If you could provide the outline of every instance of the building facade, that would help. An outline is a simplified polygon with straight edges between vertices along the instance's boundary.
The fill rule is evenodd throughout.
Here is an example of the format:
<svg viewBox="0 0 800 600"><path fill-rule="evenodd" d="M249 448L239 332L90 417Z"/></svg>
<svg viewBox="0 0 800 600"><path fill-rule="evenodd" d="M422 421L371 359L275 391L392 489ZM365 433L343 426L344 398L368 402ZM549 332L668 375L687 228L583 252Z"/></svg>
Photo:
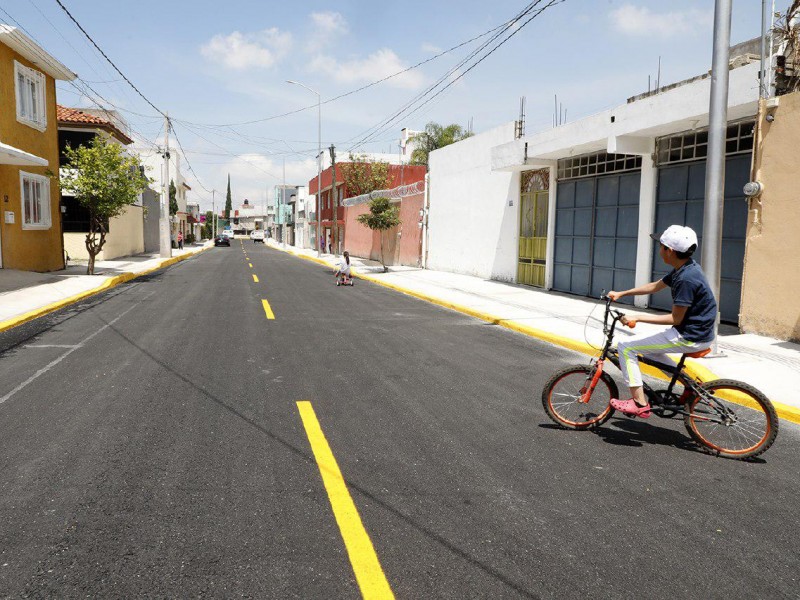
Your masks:
<svg viewBox="0 0 800 600"><path fill-rule="evenodd" d="M336 163L336 181L334 187L333 176L333 169L329 167L322 171L320 179L322 188L320 216L321 224L315 219L309 222L309 235L317 236L318 230L323 237L326 246L325 251L335 251L340 254L344 249L346 230L345 211L343 201L356 195L346 188L344 171L349 163ZM427 167L401 164L390 164L388 170L388 189L394 188L423 181L427 172ZM316 197L319 178L315 177L308 182L309 201L316 202ZM333 248L334 239L338 239L338 248ZM336 204L336 217L334 221L334 204ZM334 232L334 227L338 228L338 232Z"/></svg>
<svg viewBox="0 0 800 600"><path fill-rule="evenodd" d="M0 211L0 268L45 272L62 269L65 263L62 236L58 179L51 174L58 172L59 156L56 109L56 80L71 81L77 76L16 28L0 24Z"/></svg>
<svg viewBox="0 0 800 600"><path fill-rule="evenodd" d="M58 133L61 178L64 180L70 168L64 152L67 147L75 148L81 145L87 145L97 136L102 136L110 142L126 146L133 142L125 132L125 123L117 118L113 120L107 116L101 116L78 109L57 105ZM127 256L144 252L144 211L141 194L137 202L125 208L122 214L109 220L106 241L101 251L97 256L97 260L107 260L122 256ZM65 252L70 259L88 259L89 255L86 246L85 239L90 229L89 212L70 193L67 187L61 192L62 220Z"/></svg>
<svg viewBox="0 0 800 600"><path fill-rule="evenodd" d="M515 122L430 153L429 267L536 286L596 298L603 290L626 289L660 278L667 272L649 235L675 223L690 225L702 238L710 76L704 75L628 99L626 103L598 114L517 139ZM723 321L739 322L748 214L743 187L750 178L758 100L758 57L732 55L729 89L720 309ZM651 297L635 296L636 306L668 309L672 303L667 291Z"/></svg>

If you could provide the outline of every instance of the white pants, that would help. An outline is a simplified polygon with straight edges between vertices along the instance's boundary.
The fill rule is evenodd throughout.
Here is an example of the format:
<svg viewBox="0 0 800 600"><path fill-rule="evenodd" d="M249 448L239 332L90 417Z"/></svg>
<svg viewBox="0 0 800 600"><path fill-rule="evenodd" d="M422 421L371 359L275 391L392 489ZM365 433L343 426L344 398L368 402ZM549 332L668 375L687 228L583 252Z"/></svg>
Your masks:
<svg viewBox="0 0 800 600"><path fill-rule="evenodd" d="M632 337L618 342L617 346L623 378L628 387L642 387L642 378L639 366L639 354L644 355L651 359L664 364L674 366L675 362L667 355L677 353L690 353L699 351L709 348L713 342L697 343L687 340L680 335L674 326L664 331L656 334Z"/></svg>

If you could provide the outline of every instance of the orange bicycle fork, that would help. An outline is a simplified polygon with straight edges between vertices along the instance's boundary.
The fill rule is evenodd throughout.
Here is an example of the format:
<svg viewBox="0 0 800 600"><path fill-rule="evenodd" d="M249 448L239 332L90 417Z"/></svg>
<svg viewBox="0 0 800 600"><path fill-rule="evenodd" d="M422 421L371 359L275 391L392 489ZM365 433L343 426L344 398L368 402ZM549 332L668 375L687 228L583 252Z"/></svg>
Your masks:
<svg viewBox="0 0 800 600"><path fill-rule="evenodd" d="M584 403L588 403L602 375L604 363L604 359L599 359L595 364L595 369L590 381L587 378L588 386L585 385L581 390L581 395L578 402Z"/></svg>

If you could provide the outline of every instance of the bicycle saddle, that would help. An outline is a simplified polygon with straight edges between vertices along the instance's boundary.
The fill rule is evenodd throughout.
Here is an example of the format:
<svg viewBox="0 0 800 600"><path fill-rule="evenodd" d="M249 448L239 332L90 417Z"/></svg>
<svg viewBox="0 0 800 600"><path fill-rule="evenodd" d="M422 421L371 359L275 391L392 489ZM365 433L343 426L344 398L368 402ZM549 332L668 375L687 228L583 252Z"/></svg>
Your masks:
<svg viewBox="0 0 800 600"><path fill-rule="evenodd" d="M698 359L703 357L707 355L711 352L711 348L707 348L707 349L691 353L685 353L684 356L691 358L696 358Z"/></svg>

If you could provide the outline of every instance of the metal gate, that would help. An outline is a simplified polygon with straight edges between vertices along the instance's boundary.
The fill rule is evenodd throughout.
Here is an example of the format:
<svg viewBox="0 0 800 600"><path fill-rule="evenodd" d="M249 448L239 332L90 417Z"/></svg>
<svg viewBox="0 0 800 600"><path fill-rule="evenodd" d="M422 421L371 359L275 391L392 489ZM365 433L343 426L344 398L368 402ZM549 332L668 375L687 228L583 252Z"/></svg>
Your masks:
<svg viewBox="0 0 800 600"><path fill-rule="evenodd" d="M743 185L749 181L751 158L750 153L730 156L726 159L721 261L720 310L722 320L733 323L738 322L740 304L747 221L747 203L743 193ZM660 232L672 224L684 224L694 229L698 235L699 243L702 249L703 214L705 190L706 162L702 161L676 164L659 168L658 178L655 231ZM670 291L665 290L651 297L650 307L669 310L672 306ZM658 256L658 246L654 243L653 280L661 278L670 270ZM699 263L700 249L696 257Z"/></svg>
<svg viewBox="0 0 800 600"><path fill-rule="evenodd" d="M589 174L616 170L629 171L618 174L587 177L559 181L557 189L556 212L556 228L553 289L597 298L602 291L627 289L634 286L638 229L640 175L641 157L612 155L601 152L585 171ZM568 161L559 161L559 174L568 176L575 172ZM582 167L576 172L579 176L585 173ZM586 157L578 157L569 161L581 160Z"/></svg>
<svg viewBox="0 0 800 600"><path fill-rule="evenodd" d="M519 283L543 287L545 283L545 276L547 233L547 223L549 192L549 172L545 171L531 171L523 173L521 182L520 205L520 221L517 281Z"/></svg>

